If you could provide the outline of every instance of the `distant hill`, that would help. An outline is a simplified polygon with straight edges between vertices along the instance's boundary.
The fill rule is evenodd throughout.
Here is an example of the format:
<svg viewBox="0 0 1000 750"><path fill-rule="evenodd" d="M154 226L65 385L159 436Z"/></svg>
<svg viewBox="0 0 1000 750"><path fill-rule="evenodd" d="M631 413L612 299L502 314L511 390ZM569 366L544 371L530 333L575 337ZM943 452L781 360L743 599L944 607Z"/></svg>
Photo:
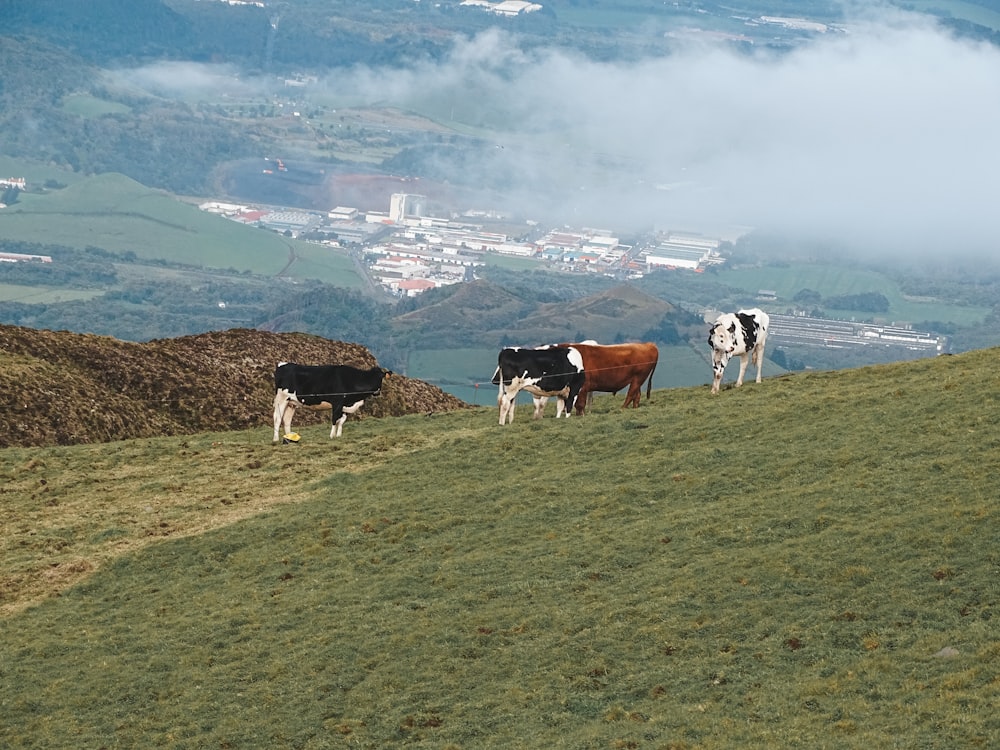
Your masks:
<svg viewBox="0 0 1000 750"><path fill-rule="evenodd" d="M666 315L675 311L674 305L649 295L630 285L622 284L600 293L571 302L550 303L541 306L533 313L519 322L519 329L528 340L547 341L564 341L593 339L605 344L640 338L644 332L655 326Z"/></svg>
<svg viewBox="0 0 1000 750"><path fill-rule="evenodd" d="M393 320L394 325L404 329L417 328L434 330L443 335L457 328L482 331L496 329L498 321L517 321L536 308L534 304L489 281L479 280L473 282L457 285L447 290L450 294L445 298L410 312L397 316Z"/></svg>
<svg viewBox="0 0 1000 750"><path fill-rule="evenodd" d="M93 58L170 55L173 51L195 42L196 36L192 21L175 12L161 0L89 0L85 3L68 3L63 0L5 0L0 4L7 32L30 33L44 37L57 44L64 45L84 57Z"/></svg>
<svg viewBox="0 0 1000 750"><path fill-rule="evenodd" d="M337 363L369 368L379 363L364 346L298 333L275 334L242 328L137 344L103 336L46 331L0 325L0 378L7 386L0 391L0 447L81 444L133 438L240 429L271 426L274 368L280 360L314 364ZM457 410L468 406L460 400L422 381L395 375L386 380L380 396L367 400L359 415L349 419ZM329 412L303 412L296 416L295 426L329 420Z"/></svg>
<svg viewBox="0 0 1000 750"><path fill-rule="evenodd" d="M401 330L419 331L421 345L454 346L464 340L477 344L516 345L537 345L549 342L590 339L605 343L641 338L645 332L657 327L664 317L678 312L674 305L649 295L631 285L623 284L577 300L539 304L522 298L488 281L480 280L461 286L448 298L393 319L393 325Z"/></svg>

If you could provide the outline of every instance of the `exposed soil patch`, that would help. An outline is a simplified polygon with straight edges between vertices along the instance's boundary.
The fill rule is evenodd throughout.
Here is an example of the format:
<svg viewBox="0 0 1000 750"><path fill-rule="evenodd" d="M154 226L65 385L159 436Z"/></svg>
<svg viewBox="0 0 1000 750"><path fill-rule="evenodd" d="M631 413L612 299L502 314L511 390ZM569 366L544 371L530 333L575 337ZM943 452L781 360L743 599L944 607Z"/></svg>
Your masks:
<svg viewBox="0 0 1000 750"><path fill-rule="evenodd" d="M85 444L135 438L245 429L272 424L273 371L278 361L293 361L305 364L345 364L366 368L379 364L364 346L298 333L273 333L241 328L136 344L104 336L47 331L0 324L0 447ZM385 380L381 395L367 400L360 413L348 419L448 411L469 407L466 403L422 381L395 375ZM294 425L314 424L329 420L329 412L298 411Z"/></svg>

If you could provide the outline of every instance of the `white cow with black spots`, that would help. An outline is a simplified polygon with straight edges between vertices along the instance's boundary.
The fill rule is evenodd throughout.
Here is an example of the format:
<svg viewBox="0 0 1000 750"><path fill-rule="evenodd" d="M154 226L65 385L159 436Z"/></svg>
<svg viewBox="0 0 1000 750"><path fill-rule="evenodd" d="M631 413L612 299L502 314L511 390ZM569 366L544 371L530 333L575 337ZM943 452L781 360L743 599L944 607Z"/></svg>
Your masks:
<svg viewBox="0 0 1000 750"><path fill-rule="evenodd" d="M757 367L756 382L761 383L761 373L764 357L764 350L769 322L769 316L757 307L732 313L725 313L719 316L710 330L708 341L713 351L713 381L711 393L718 394L726 365L734 355L740 357L740 368L736 386L741 387L750 358Z"/></svg>

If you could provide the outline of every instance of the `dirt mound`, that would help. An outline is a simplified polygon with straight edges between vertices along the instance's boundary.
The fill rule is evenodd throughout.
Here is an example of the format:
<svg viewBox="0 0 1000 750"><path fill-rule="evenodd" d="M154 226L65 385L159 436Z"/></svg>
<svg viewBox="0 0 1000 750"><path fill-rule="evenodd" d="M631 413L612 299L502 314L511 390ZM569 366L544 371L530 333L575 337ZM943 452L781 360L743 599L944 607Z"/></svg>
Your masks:
<svg viewBox="0 0 1000 750"><path fill-rule="evenodd" d="M265 427L272 425L273 373L279 360L308 364L345 364L367 368L379 364L364 346L298 333L273 333L241 328L136 344L103 336L39 330L0 325L0 377L5 385L0 391L0 447L79 444L134 438ZM466 403L426 383L394 374L385 380L381 395L367 400L356 418L395 416L469 408ZM294 426L329 421L329 413L298 411Z"/></svg>

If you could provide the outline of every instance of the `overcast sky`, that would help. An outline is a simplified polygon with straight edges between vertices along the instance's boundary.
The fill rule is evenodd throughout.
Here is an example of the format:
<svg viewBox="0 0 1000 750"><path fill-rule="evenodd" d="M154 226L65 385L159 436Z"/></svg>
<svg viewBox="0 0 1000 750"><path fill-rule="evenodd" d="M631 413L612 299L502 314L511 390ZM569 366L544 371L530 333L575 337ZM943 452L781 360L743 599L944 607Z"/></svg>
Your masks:
<svg viewBox="0 0 1000 750"><path fill-rule="evenodd" d="M814 42L780 55L764 51L748 56L726 47L691 44L663 58L635 63L592 62L562 50L523 52L512 37L493 32L457 44L448 61L402 70L359 70L329 78L328 85L359 99L407 107L419 99L454 104L456 117L476 116L505 126L482 168L517 176L512 202L571 224L619 228L624 223L665 229L714 231L736 226L764 228L822 238L844 238L887 251L1000 255L1000 141L1000 49L953 38L926 17L883 11L876 17L851 19L846 30L817 36Z"/></svg>

